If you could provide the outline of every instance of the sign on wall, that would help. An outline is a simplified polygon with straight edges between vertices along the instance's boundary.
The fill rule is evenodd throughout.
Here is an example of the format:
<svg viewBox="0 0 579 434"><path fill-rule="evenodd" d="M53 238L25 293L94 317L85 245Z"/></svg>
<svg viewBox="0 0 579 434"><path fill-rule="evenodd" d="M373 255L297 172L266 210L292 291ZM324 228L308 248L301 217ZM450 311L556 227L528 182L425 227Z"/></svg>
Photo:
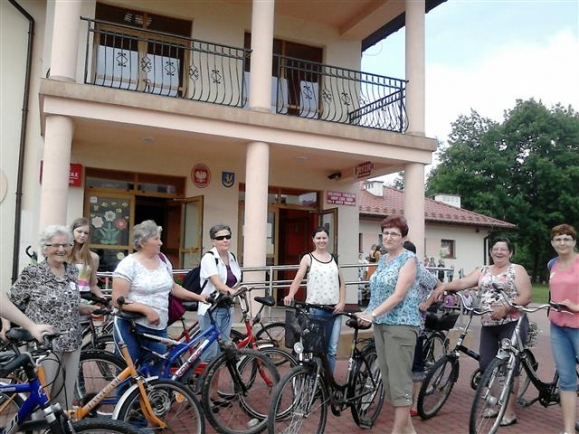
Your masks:
<svg viewBox="0 0 579 434"><path fill-rule="evenodd" d="M69 170L69 187L81 187L82 185L83 168L82 164L72 163L71 162ZM42 183L43 167L43 160L41 160L40 165L40 183Z"/></svg>
<svg viewBox="0 0 579 434"><path fill-rule="evenodd" d="M356 194L354 193L341 192L327 191L326 202L333 205L341 205L356 206Z"/></svg>
<svg viewBox="0 0 579 434"><path fill-rule="evenodd" d="M208 186L210 182L211 178L211 173L209 168L205 164L199 163L194 166L191 171L191 179L194 185L199 188L204 188Z"/></svg>
<svg viewBox="0 0 579 434"><path fill-rule="evenodd" d="M354 176L358 179L366 178L370 176L372 171L373 165L374 164L370 161L356 165L354 169Z"/></svg>

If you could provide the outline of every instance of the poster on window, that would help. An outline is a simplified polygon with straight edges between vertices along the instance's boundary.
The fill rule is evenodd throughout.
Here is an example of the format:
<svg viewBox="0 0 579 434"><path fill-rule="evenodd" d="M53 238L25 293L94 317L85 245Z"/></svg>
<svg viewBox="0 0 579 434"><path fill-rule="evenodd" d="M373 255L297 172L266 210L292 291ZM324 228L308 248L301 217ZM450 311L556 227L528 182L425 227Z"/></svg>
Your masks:
<svg viewBox="0 0 579 434"><path fill-rule="evenodd" d="M89 201L90 205L89 209L89 213L91 225L91 244L98 244L108 246L119 245L128 246L129 240L130 206L130 201L124 198L120 198L97 196L92 196Z"/></svg>

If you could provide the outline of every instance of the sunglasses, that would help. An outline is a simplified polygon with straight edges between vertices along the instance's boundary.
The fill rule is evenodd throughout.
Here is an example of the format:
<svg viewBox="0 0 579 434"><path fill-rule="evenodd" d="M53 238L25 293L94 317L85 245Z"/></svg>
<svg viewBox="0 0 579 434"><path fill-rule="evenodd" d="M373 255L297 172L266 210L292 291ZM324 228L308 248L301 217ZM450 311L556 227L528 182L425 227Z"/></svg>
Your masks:
<svg viewBox="0 0 579 434"><path fill-rule="evenodd" d="M217 236L212 239L220 241L225 240L230 240L232 236L230 235L223 235L221 236Z"/></svg>

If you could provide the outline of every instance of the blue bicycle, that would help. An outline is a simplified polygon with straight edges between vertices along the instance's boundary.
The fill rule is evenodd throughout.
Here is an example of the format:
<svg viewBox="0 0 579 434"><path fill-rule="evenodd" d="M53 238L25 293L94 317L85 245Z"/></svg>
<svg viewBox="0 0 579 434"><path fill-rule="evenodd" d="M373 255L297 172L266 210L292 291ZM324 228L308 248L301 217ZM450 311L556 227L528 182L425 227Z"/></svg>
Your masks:
<svg viewBox="0 0 579 434"><path fill-rule="evenodd" d="M27 381L7 384L0 384L0 419L4 426L0 427L0 434L9 434L19 432L31 433L36 430L47 430L51 433L57 434L88 433L105 433L138 434L139 430L125 422L102 417L90 418L74 422L70 420L58 403L52 404L43 387L41 380L43 373L41 362L51 353L52 341L57 336L53 335L45 339L45 352L34 357L28 353L18 355L13 352L0 352L0 378L7 378L15 371L22 370ZM42 413L42 420L32 418L39 409ZM23 393L27 395L26 399L23 398Z"/></svg>

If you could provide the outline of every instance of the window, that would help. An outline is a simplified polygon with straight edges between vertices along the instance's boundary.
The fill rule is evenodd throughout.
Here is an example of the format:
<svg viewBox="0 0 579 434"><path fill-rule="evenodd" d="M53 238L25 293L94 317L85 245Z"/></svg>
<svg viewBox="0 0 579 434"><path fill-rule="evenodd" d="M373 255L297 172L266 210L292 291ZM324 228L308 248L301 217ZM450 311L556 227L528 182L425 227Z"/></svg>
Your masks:
<svg viewBox="0 0 579 434"><path fill-rule="evenodd" d="M188 38L191 34L191 22L98 3L96 8L95 19L112 24L99 23L95 35L95 47L94 51L95 61L95 84L104 86L170 96L182 96L184 92L184 71L189 62ZM124 27L113 25L118 23ZM172 37L167 34L176 35Z"/></svg>
<svg viewBox="0 0 579 434"><path fill-rule="evenodd" d="M441 242L440 254L441 258L455 258L455 241L453 240L446 240L442 239Z"/></svg>

